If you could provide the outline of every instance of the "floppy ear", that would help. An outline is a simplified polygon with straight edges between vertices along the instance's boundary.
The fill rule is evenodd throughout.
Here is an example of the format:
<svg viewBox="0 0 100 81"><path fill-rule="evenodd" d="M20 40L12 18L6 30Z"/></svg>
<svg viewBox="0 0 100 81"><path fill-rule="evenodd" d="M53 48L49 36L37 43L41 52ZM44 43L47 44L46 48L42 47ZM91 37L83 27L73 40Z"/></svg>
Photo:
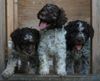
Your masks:
<svg viewBox="0 0 100 81"><path fill-rule="evenodd" d="M59 23L57 24L61 26L65 24L67 21L68 20L66 16L65 11L61 8L60 10L59 8L59 13L57 23Z"/></svg>
<svg viewBox="0 0 100 81"><path fill-rule="evenodd" d="M35 43L36 48L35 49L37 50L40 39L40 34L38 30L34 29L32 29L33 36Z"/></svg>
<svg viewBox="0 0 100 81"><path fill-rule="evenodd" d="M19 44L20 37L21 35L21 31L20 33L21 30L19 28L17 29L16 30L12 32L10 36L15 46L18 44Z"/></svg>
<svg viewBox="0 0 100 81"><path fill-rule="evenodd" d="M73 43L70 37L71 33L70 33L72 29L73 24L74 25L73 21L69 21L71 22L68 22L67 27L66 25L65 30L67 31L67 35L66 33L65 37L67 41L66 42L67 46L67 50L72 50L72 47Z"/></svg>
<svg viewBox="0 0 100 81"><path fill-rule="evenodd" d="M70 31L74 25L74 21L69 21L71 22L68 22L67 26L65 28L66 31L69 32L70 32Z"/></svg>
<svg viewBox="0 0 100 81"><path fill-rule="evenodd" d="M39 19L40 12L43 10L40 10L37 14L37 18Z"/></svg>
<svg viewBox="0 0 100 81"><path fill-rule="evenodd" d="M37 14L37 18L39 19L39 14L40 16L41 10L42 12L44 8L48 5L50 4L47 4L41 8Z"/></svg>
<svg viewBox="0 0 100 81"><path fill-rule="evenodd" d="M34 37L35 42L37 42L38 43L40 38L40 34L38 30L34 29L31 29Z"/></svg>
<svg viewBox="0 0 100 81"><path fill-rule="evenodd" d="M93 38L94 34L94 30L92 26L88 24L88 29L90 38Z"/></svg>

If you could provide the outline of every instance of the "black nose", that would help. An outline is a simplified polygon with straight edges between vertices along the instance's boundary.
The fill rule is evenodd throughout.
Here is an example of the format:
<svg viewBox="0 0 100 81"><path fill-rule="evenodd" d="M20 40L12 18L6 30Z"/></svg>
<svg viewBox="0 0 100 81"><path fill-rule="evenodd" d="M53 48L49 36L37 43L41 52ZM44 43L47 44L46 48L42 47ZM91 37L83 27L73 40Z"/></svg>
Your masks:
<svg viewBox="0 0 100 81"><path fill-rule="evenodd" d="M28 50L27 53L30 54L32 53L32 50Z"/></svg>
<svg viewBox="0 0 100 81"><path fill-rule="evenodd" d="M81 42L83 40L81 39L77 39L78 42Z"/></svg>
<svg viewBox="0 0 100 81"><path fill-rule="evenodd" d="M77 40L78 42L82 42L83 40L83 38L78 38Z"/></svg>

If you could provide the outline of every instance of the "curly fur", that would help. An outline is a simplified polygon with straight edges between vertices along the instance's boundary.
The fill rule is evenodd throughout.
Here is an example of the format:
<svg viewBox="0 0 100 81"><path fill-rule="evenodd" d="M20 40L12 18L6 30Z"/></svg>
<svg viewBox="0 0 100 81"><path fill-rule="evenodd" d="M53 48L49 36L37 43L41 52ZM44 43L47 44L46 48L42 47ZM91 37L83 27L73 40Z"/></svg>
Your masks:
<svg viewBox="0 0 100 81"><path fill-rule="evenodd" d="M49 24L48 28L45 29L48 29L60 28L67 22L67 18L65 17L66 15L63 9L58 7L57 5L51 4L47 4L38 12L37 16L40 21L39 25L41 22L45 22Z"/></svg>
<svg viewBox="0 0 100 81"><path fill-rule="evenodd" d="M90 64L89 66L90 61L89 63L90 59L90 54L91 48L90 50L91 46L91 40L93 37L94 32L92 26L90 26L87 22L79 20L75 20L77 21L73 21L69 22L66 28L67 32L66 37L67 42L66 40L67 48L67 53L66 64L67 62L66 67L66 69L68 74L89 74L89 73Z"/></svg>
<svg viewBox="0 0 100 81"><path fill-rule="evenodd" d="M67 53L66 64L66 69L68 74L84 74L82 75L87 74L89 74L90 64L89 65L90 61L90 40L88 40L84 46L80 51L74 51L76 50L69 51L68 49Z"/></svg>
<svg viewBox="0 0 100 81"><path fill-rule="evenodd" d="M64 11L57 6L52 4L47 4L39 11L38 15L38 19L40 20L39 26L42 22L48 24L48 27L45 28L41 30L41 37L38 49L39 56L40 62L40 69L39 73L45 75L45 74L49 74L50 72L50 68L49 59L53 57L55 57L56 62L55 64L55 68L54 66L53 70L55 69L57 74L62 76L65 75L66 75L66 65L65 61L66 57L66 43L65 36L66 32L64 28L64 25L67 21L67 17L66 19Z"/></svg>
<svg viewBox="0 0 100 81"><path fill-rule="evenodd" d="M7 64L6 68L3 72L2 75L4 78L8 78L15 73L30 73L34 74L37 73L39 65L39 61L37 52L37 48L39 41L40 36L38 31L36 29L26 28L28 27L20 29L19 28L17 29L13 32L12 32L11 36L13 43L14 46L13 47L10 55L9 55Z"/></svg>

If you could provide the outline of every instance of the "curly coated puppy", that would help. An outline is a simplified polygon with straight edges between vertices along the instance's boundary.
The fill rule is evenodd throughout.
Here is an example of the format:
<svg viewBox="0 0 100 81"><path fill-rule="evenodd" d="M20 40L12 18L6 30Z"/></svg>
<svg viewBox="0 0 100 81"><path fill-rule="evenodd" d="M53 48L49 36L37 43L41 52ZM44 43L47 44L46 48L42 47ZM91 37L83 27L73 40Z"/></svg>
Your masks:
<svg viewBox="0 0 100 81"><path fill-rule="evenodd" d="M39 61L37 52L37 48L39 41L40 36L39 32L35 29L28 28L26 27L27 28L22 28L21 30L20 28L16 29L13 33L12 31L11 37L13 42L13 46L12 51L8 59L7 65L5 70L3 71L2 75L4 78L8 78L12 75L17 72L24 73L37 73L38 68L39 64Z"/></svg>
<svg viewBox="0 0 100 81"><path fill-rule="evenodd" d="M92 39L94 34L94 30L93 30L92 26L90 26L87 22L79 20L75 20L77 21L73 21L69 22L66 28L67 32L66 37L67 42L66 40L67 46L67 53L66 64L67 62L66 67L68 75L69 74L89 74L89 69L90 67L89 68L90 64L89 66L90 61L89 63L90 58L91 44L91 39Z"/></svg>
<svg viewBox="0 0 100 81"><path fill-rule="evenodd" d="M39 73L45 75L50 73L50 67L49 60L52 60L54 63L54 60L55 60L55 64L53 64L56 74L61 75L61 76L66 75L66 61L65 63L66 59L66 43L65 36L66 32L64 28L65 26L66 21L67 23L67 17L66 19L65 14L63 10L57 6L53 4L46 4L39 12L37 15L39 20L40 20L39 27L41 34L40 42L39 45L38 49L40 64L40 69ZM55 58L55 59L51 59L54 58Z"/></svg>

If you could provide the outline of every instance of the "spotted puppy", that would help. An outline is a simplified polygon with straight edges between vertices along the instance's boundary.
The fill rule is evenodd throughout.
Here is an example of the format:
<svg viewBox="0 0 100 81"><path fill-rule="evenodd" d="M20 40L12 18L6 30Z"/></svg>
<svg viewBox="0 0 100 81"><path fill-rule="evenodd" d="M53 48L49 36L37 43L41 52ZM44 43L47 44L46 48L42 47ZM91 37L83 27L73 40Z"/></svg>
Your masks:
<svg viewBox="0 0 100 81"><path fill-rule="evenodd" d="M37 52L37 48L39 41L40 36L38 31L35 29L28 28L26 27L27 28L22 28L21 30L20 28L16 29L13 33L12 31L11 37L13 42L14 47L13 45L12 51L8 59L7 65L5 70L3 71L2 75L4 78L8 78L12 75L17 72L24 73L37 73L38 68L39 64L39 61Z"/></svg>
<svg viewBox="0 0 100 81"><path fill-rule="evenodd" d="M66 75L66 61L65 63L66 55L66 43L65 36L66 32L64 28L65 23L67 22L67 17L66 19L65 14L63 10L56 5L52 4L47 4L39 11L38 16L37 14L39 21L40 19L39 27L41 34L40 42L39 45L38 49L40 64L40 69L39 73L43 75L49 74L50 72L50 67L49 60L51 59L54 63L54 59L52 59L50 58L54 58L55 57L55 67L53 64L54 68L52 68L56 70L56 74L61 75L61 76Z"/></svg>
<svg viewBox="0 0 100 81"><path fill-rule="evenodd" d="M93 30L92 26L90 26L87 22L79 20L75 20L77 21L73 21L69 22L66 28L67 32L66 37L67 42L66 40L67 48L67 53L66 64L67 62L66 67L66 69L68 74L89 74L90 62L89 63L90 59L90 57L91 53L90 55L91 47L91 39L92 39L94 34L94 30Z"/></svg>

